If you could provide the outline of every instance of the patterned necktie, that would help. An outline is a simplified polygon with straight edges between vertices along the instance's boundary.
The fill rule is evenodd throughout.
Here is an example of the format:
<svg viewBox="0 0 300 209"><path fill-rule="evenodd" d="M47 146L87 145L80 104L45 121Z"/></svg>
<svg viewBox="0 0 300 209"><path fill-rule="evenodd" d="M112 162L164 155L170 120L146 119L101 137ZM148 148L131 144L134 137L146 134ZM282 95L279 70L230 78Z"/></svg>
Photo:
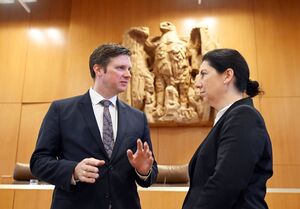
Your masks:
<svg viewBox="0 0 300 209"><path fill-rule="evenodd" d="M103 113L103 136L102 138L104 146L109 158L110 158L113 150L114 143L113 132L112 121L111 116L109 111L109 107L112 103L108 100L103 100L99 103L104 106Z"/></svg>

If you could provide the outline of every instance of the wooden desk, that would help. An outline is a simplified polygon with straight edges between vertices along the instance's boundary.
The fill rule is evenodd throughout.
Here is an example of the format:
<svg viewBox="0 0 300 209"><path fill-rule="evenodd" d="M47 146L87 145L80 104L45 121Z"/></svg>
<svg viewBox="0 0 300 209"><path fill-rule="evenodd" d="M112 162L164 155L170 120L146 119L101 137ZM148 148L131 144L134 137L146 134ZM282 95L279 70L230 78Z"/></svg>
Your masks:
<svg viewBox="0 0 300 209"><path fill-rule="evenodd" d="M0 209L48 209L50 208L52 193L54 186L47 184L32 185L25 183L11 184L0 184ZM144 209L181 209L182 203L188 189L188 185L165 185L157 184L147 188L138 187L138 191L140 196L142 207ZM300 188L268 188L266 200L267 200L270 209L300 209Z"/></svg>

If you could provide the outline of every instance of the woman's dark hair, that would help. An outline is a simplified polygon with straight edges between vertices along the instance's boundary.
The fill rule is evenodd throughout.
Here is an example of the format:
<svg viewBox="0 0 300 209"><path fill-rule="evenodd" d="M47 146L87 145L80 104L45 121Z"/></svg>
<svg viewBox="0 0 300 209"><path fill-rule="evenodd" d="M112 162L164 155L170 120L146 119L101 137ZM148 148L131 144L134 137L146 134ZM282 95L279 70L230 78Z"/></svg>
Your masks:
<svg viewBox="0 0 300 209"><path fill-rule="evenodd" d="M217 49L210 51L203 56L202 61L206 61L210 64L209 65L216 69L219 73L223 73L224 72L229 68L231 68L234 72L234 73L236 80L235 85L237 89L241 92L244 92L251 97L253 97L257 95L262 93L262 92L259 87L259 83L257 81L253 81L249 79L249 68L247 63L243 56L236 50L232 49L222 48L224 49Z"/></svg>

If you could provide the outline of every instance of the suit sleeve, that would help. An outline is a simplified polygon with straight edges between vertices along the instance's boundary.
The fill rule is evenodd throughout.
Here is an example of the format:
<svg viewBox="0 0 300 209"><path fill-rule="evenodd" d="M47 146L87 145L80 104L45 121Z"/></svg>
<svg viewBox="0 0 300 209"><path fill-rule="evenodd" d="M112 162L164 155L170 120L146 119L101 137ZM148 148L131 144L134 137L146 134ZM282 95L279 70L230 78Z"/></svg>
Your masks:
<svg viewBox="0 0 300 209"><path fill-rule="evenodd" d="M214 173L210 177L201 191L199 191L199 198L197 201L195 208L231 208L243 190L246 189L254 170L256 164L262 154L266 142L265 137L266 131L264 123L259 113L250 107L245 106L241 106L234 109L227 115L218 139L217 160Z"/></svg>
<svg viewBox="0 0 300 209"><path fill-rule="evenodd" d="M144 187L148 187L155 183L157 176L158 171L157 168L157 164L154 157L154 153L153 155L154 161L152 166L152 170L150 176L145 180L141 179L135 172L136 177L136 181L140 186ZM143 112L144 128L144 134L141 140L143 141L147 141L148 144L150 149L152 152L153 154L153 149L150 136L150 133L146 116Z"/></svg>
<svg viewBox="0 0 300 209"><path fill-rule="evenodd" d="M61 138L60 133L60 120L58 104L54 102L51 105L42 123L39 133L37 141L36 147L31 157L30 162L30 167L32 174L39 179L47 182L66 190L71 190L71 182L72 174L77 162L61 159L60 148L60 142Z"/></svg>

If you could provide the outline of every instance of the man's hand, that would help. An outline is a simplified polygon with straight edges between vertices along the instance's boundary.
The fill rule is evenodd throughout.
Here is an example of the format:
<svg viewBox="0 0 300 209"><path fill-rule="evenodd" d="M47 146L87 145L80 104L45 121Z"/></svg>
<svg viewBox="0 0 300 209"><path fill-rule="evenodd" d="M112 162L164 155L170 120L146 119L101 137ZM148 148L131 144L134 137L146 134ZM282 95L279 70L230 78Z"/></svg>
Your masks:
<svg viewBox="0 0 300 209"><path fill-rule="evenodd" d="M145 176L149 174L149 172L152 167L154 161L151 150L150 151L149 146L145 141L143 145L142 141L139 139L137 141L137 149L135 153L133 154L132 150L128 149L127 151L127 155L130 163L136 170L138 173Z"/></svg>
<svg viewBox="0 0 300 209"><path fill-rule="evenodd" d="M75 182L76 181L79 180L79 181L89 183L95 183L96 180L99 176L98 172L99 172L98 166L101 166L105 164L105 161L96 159L94 158L85 158L85 159L78 163L74 170L74 174L73 172Z"/></svg>

